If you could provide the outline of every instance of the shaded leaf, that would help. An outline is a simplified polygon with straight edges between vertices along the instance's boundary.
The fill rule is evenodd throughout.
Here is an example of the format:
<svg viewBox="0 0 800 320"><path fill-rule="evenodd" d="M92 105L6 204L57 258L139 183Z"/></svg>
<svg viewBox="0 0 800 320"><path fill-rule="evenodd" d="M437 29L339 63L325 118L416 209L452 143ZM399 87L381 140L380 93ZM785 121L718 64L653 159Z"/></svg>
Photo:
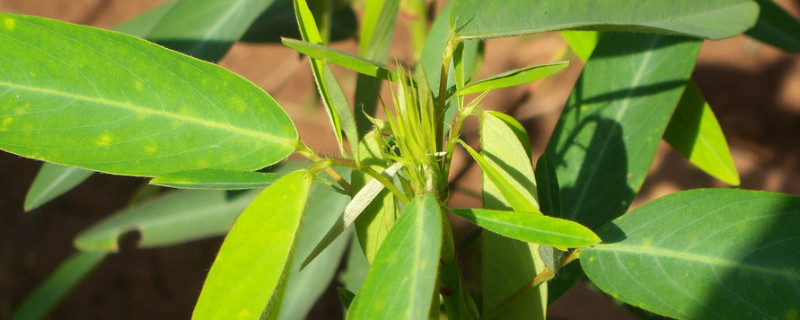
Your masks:
<svg viewBox="0 0 800 320"><path fill-rule="evenodd" d="M292 0L276 0L251 24L240 40L244 42L261 43L280 43L281 37L300 38L301 36L296 23ZM344 5L333 10L331 20L331 41L339 41L349 39L354 37L356 33L358 25L356 15L352 7L348 5ZM318 2L313 2L309 4L312 6Z"/></svg>
<svg viewBox="0 0 800 320"><path fill-rule="evenodd" d="M282 43L310 57L339 65L357 72L377 78L393 81L397 81L397 75L395 71L388 68L375 62L364 59L339 50L294 39L282 38Z"/></svg>
<svg viewBox="0 0 800 320"><path fill-rule="evenodd" d="M800 22L793 16L787 12L772 0L756 0L760 7L760 13L755 26L746 32L747 35L768 44L789 52L800 53Z"/></svg>
<svg viewBox="0 0 800 320"><path fill-rule="evenodd" d="M438 203L432 195L426 194L411 201L387 236L377 254L364 284L347 313L347 319L426 319L429 313L436 283L442 237L442 215Z"/></svg>
<svg viewBox="0 0 800 320"><path fill-rule="evenodd" d="M139 246L144 248L168 245L224 234L228 231L238 215L259 192L254 190L232 196L228 192L220 190L189 190L164 194L139 206L117 212L77 235L75 239L75 246L81 250L90 251L115 252L118 248L119 238L127 232L136 231L141 234Z"/></svg>
<svg viewBox="0 0 800 320"><path fill-rule="evenodd" d="M239 217L227 235L205 282L193 314L193 319L259 319L264 311L267 319L274 319L278 316L287 276L290 270L303 214L314 177L306 171L296 171L283 177L265 189L253 200Z"/></svg>
<svg viewBox="0 0 800 320"><path fill-rule="evenodd" d="M731 185L739 185L740 179L733 162L727 142L719 124L713 112L695 83L690 81L687 86L664 134L663 139L667 142L677 151L686 157L694 165L711 175Z"/></svg>
<svg viewBox="0 0 800 320"><path fill-rule="evenodd" d="M508 211L477 209L452 209L454 213L468 220L485 229L507 237L523 241L558 247L585 247L600 242L600 238L587 228L575 222L541 215Z"/></svg>
<svg viewBox="0 0 800 320"><path fill-rule="evenodd" d="M556 170L556 166L551 156L544 152L540 157L537 162L535 170L535 176L540 207L542 212L548 216L561 217L561 204L560 189Z"/></svg>
<svg viewBox="0 0 800 320"><path fill-rule="evenodd" d="M24 206L25 211L30 211L65 193L80 184L91 176L92 172L83 169L49 163L44 163L37 174L26 195Z"/></svg>
<svg viewBox="0 0 800 320"><path fill-rule="evenodd" d="M525 212L542 214L536 206L535 200L531 200L532 196L527 196L513 185L507 177L502 174L496 164L489 163L483 156L470 147L465 143L461 142L462 146L466 149L482 170L488 179L497 186L499 192L514 210Z"/></svg>
<svg viewBox="0 0 800 320"><path fill-rule="evenodd" d="M114 27L113 30L142 38L146 38L147 36L153 29L173 8L179 1L168 1L160 5L141 14Z"/></svg>
<svg viewBox="0 0 800 320"><path fill-rule="evenodd" d="M594 284L614 297L653 312L681 319L789 319L795 317L800 309L800 260L790 253L800 251L800 239L797 235L800 228L800 198L767 192L726 189L703 189L676 193L653 201L636 209L601 229L600 234L605 243L582 250L580 263Z"/></svg>
<svg viewBox="0 0 800 320"><path fill-rule="evenodd" d="M714 40L736 36L753 26L758 16L758 5L750 0L674 0L669 2L637 0L607 0L586 5L585 1L577 0L549 0L537 1L534 7L528 0L494 1L470 0L462 0L455 3L450 23L461 38L490 38L571 29L613 31L633 31L678 34Z"/></svg>
<svg viewBox="0 0 800 320"><path fill-rule="evenodd" d="M217 170L199 170L197 171L187 171L171 173L166 175L157 177L151 180L150 184L174 188L191 189L241 190L248 189L262 188L271 184L281 176L275 173L250 172Z"/></svg>
<svg viewBox="0 0 800 320"><path fill-rule="evenodd" d="M519 69L510 71L488 78L469 83L468 85L457 92L458 95L464 95L483 92L491 90L529 83L556 73L567 67L570 62L567 61L549 63L534 65Z"/></svg>
<svg viewBox="0 0 800 320"><path fill-rule="evenodd" d="M26 157L115 174L142 176L156 176L171 172L210 168L243 171L258 169L284 159L294 150L298 134L286 114L269 95L248 81L220 67L172 52L140 39L113 32L35 17L1 14L4 28L0 36L8 49L0 52L0 86L4 91L0 101L0 148Z"/></svg>
<svg viewBox="0 0 800 320"><path fill-rule="evenodd" d="M12 320L28 320L41 319L50 311L98 265L108 254L100 252L78 252L73 254L66 261L62 262L54 272L32 293L28 295L11 317Z"/></svg>
<svg viewBox="0 0 800 320"><path fill-rule="evenodd" d="M338 289L337 287L337 292L342 303L346 311L350 306L356 295L352 292L344 288L340 287Z"/></svg>

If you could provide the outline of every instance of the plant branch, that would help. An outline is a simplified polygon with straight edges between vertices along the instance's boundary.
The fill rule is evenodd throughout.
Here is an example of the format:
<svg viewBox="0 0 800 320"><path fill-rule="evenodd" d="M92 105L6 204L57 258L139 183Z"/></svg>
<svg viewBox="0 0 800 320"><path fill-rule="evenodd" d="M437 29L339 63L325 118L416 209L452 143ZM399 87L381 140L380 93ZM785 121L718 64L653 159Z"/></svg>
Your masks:
<svg viewBox="0 0 800 320"><path fill-rule="evenodd" d="M316 164L324 162L330 160L330 159L323 158L318 155L311 149L301 141L299 140L296 148L296 152L302 155ZM337 172L328 165L325 165L324 171L346 191L351 194L352 189L351 185Z"/></svg>

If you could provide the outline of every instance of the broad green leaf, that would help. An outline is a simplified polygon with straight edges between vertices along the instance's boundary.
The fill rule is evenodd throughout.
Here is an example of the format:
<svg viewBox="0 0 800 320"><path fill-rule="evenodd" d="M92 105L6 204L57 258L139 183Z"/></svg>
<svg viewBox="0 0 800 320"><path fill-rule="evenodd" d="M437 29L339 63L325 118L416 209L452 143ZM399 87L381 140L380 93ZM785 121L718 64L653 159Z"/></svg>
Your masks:
<svg viewBox="0 0 800 320"><path fill-rule="evenodd" d="M354 115L338 82L329 67L325 61L310 57L309 61L312 68L312 72L324 106L328 116L342 155L346 155L342 133L343 132L349 141L351 150L353 157L357 158L358 152L358 135ZM299 0L293 0L298 25L303 40L310 43L320 45L324 45L320 34L313 16L306 2Z"/></svg>
<svg viewBox="0 0 800 320"><path fill-rule="evenodd" d="M747 35L768 44L789 52L800 53L800 22L793 16L787 12L772 0L755 0L760 6L760 14L755 26L746 32Z"/></svg>
<svg viewBox="0 0 800 320"><path fill-rule="evenodd" d="M731 185L739 185L740 180L732 159L725 137L713 112L695 83L690 81L687 86L664 134L663 139L696 166L711 175Z"/></svg>
<svg viewBox="0 0 800 320"><path fill-rule="evenodd" d="M541 211L546 215L561 218L561 203L560 190L556 170L556 166L551 156L545 153L540 156L537 162L535 170L535 177L537 186L538 196Z"/></svg>
<svg viewBox="0 0 800 320"><path fill-rule="evenodd" d="M30 320L41 319L50 311L99 264L106 257L107 253L89 252L79 252L73 254L66 261L62 262L54 272L32 293L28 295L11 317L12 320Z"/></svg>
<svg viewBox="0 0 800 320"><path fill-rule="evenodd" d="M347 319L427 319L435 291L442 237L442 214L435 198L428 193L411 201L387 236L376 256L365 282L347 312Z"/></svg>
<svg viewBox="0 0 800 320"><path fill-rule="evenodd" d="M485 92L486 91L529 83L556 73L564 69L570 64L567 60L561 62L557 62L535 65L507 72L485 79L470 83L464 88L459 90L457 94L462 95Z"/></svg>
<svg viewBox="0 0 800 320"><path fill-rule="evenodd" d="M565 31L561 31L560 34L568 44L574 53L583 61L587 61L596 47L602 34L601 32L593 31L582 31L569 30Z"/></svg>
<svg viewBox="0 0 800 320"><path fill-rule="evenodd" d="M258 193L258 191L248 191L237 195L221 190L187 190L167 193L135 207L122 210L106 218L76 236L75 245L79 250L90 251L115 252L118 248L119 238L129 232L135 231L141 233L139 247L148 248L180 243L212 236L225 234L231 226L239 214Z"/></svg>
<svg viewBox="0 0 800 320"><path fill-rule="evenodd" d="M536 197L537 191L530 153L530 144L528 136L521 124L509 116L498 112L482 112L481 117L481 138L482 152L486 160L477 162L488 162L480 166L490 168L497 166L492 170L483 170L483 202L486 209L522 211L532 216L541 216ZM544 320L546 316L548 285L543 284L519 295L512 301L505 301L546 268L539 254L539 245L508 238L492 232L484 232L482 244L483 260L483 307L484 315L493 314L495 319L521 319ZM514 202L513 197L507 196L509 188L515 191L521 199Z"/></svg>
<svg viewBox="0 0 800 320"><path fill-rule="evenodd" d="M600 242L600 238L587 228L575 222L541 215L508 211L477 209L452 209L454 213L485 229L507 237L523 241L557 247L566 247L571 248L588 246Z"/></svg>
<svg viewBox="0 0 800 320"><path fill-rule="evenodd" d="M498 166L503 164L491 163L467 144L459 141L477 163L484 173L486 178L497 186L498 190L504 201L507 201L512 208L519 211L524 212L542 214L536 206L538 205L531 195L526 196L526 194L516 188L515 184L511 182L514 177L507 177L508 173L503 174Z"/></svg>
<svg viewBox="0 0 800 320"><path fill-rule="evenodd" d="M329 226L339 215L349 201L349 197L337 192L331 187L321 184L315 184L309 197L312 201L308 203L304 214L314 218L303 219L295 255L293 259L291 270L289 274L283 301L278 319L285 320L301 320L306 319L307 315L318 299L328 287L336 272L349 242L348 236L342 237L332 243L326 251L321 254L311 263L300 271L300 265L304 257L313 249Z"/></svg>
<svg viewBox="0 0 800 320"><path fill-rule="evenodd" d="M800 250L800 198L776 193L728 189L703 189L675 193L648 203L619 218L600 230L604 243L581 251L581 265L596 286L616 298L656 313L681 319L794 319L800 311L800 260L793 253Z"/></svg>
<svg viewBox="0 0 800 320"><path fill-rule="evenodd" d="M30 211L59 196L72 189L90 177L93 172L78 168L58 165L50 163L44 163L38 173L27 193L24 204L25 211Z"/></svg>
<svg viewBox="0 0 800 320"><path fill-rule="evenodd" d="M231 46L243 36L253 22L272 4L275 0L242 0L238 1L220 0L180 0L161 16L147 35L148 39L175 50L204 60L215 61L220 59L227 53Z"/></svg>
<svg viewBox="0 0 800 320"><path fill-rule="evenodd" d="M113 30L142 38L146 38L147 36L153 29L173 8L179 1L168 1L160 5L114 27Z"/></svg>
<svg viewBox="0 0 800 320"><path fill-rule="evenodd" d="M0 52L0 87L4 92L0 99L0 149L32 158L114 174L141 176L156 176L172 172L210 168L239 171L258 169L286 158L295 148L297 133L291 121L270 96L250 82L220 67L169 51L143 40L113 32L35 17L0 14L3 25L0 36L7 49Z"/></svg>
<svg viewBox="0 0 800 320"><path fill-rule="evenodd" d="M352 55L348 53L331 48L302 41L293 39L283 38L282 41L283 44L313 58L336 64L360 73L382 79L393 81L397 81L397 76L396 72L376 62L370 61L363 58Z"/></svg>
<svg viewBox="0 0 800 320"><path fill-rule="evenodd" d="M557 177L561 190L562 217L594 229L623 214L640 188L654 158L660 140L692 71L701 42L681 37L647 34L619 33L605 33L579 78L545 151L552 156L557 168Z"/></svg>
<svg viewBox="0 0 800 320"><path fill-rule="evenodd" d="M266 319L274 319L278 316L287 276L291 269L302 218L314 178L312 174L301 170L289 174L280 179L260 193L238 218L228 234L208 275L193 313L193 319L259 319L264 311Z"/></svg>
<svg viewBox="0 0 800 320"><path fill-rule="evenodd" d="M295 15L293 8L292 0L276 0L251 24L240 40L244 42L261 43L279 43L282 37L301 38L296 22ZM333 10L331 20L331 41L339 41L349 39L355 36L357 29L357 20L356 15L352 7L348 5L344 5ZM312 6L318 2L313 2L309 4Z"/></svg>
<svg viewBox="0 0 800 320"><path fill-rule="evenodd" d="M248 189L262 188L271 184L281 176L275 173L250 172L218 170L197 170L172 173L152 179L150 184L176 188L191 189L241 190Z"/></svg>
<svg viewBox="0 0 800 320"><path fill-rule="evenodd" d="M370 265L362 249L357 237L351 237L346 264L346 269L344 273L344 283L345 287L348 291L356 293L359 292L365 280L369 270Z"/></svg>
<svg viewBox="0 0 800 320"><path fill-rule="evenodd" d="M492 1L474 0L460 0L455 3L450 24L461 38L491 38L570 29L612 31L632 31L677 34L715 40L739 35L754 25L758 16L759 9L757 4L750 0L675 0L667 2L663 1L632 0L607 0L595 2L590 5L581 0L540 0L533 5L527 0Z"/></svg>

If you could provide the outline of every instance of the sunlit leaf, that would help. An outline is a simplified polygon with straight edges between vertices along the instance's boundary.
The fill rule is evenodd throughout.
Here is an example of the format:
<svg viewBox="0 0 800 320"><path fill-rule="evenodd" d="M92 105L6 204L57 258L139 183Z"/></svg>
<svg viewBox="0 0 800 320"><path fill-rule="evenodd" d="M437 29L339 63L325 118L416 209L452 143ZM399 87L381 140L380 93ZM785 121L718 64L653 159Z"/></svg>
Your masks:
<svg viewBox="0 0 800 320"><path fill-rule="evenodd" d="M689 82L664 134L663 139L684 156L694 165L711 175L731 185L739 185L740 179L733 162L727 142L718 122L711 108L694 82Z"/></svg>
<svg viewBox="0 0 800 320"><path fill-rule="evenodd" d="M756 0L760 7L760 14L755 26L751 29L747 31L747 35L763 42L789 52L800 53L800 23L797 18L787 12L772 0Z"/></svg>
<svg viewBox="0 0 800 320"><path fill-rule="evenodd" d="M347 319L426 319L429 313L436 283L442 237L442 215L438 203L432 195L426 194L409 203L394 226L389 233L374 260L364 285L352 303L347 314Z"/></svg>
<svg viewBox="0 0 800 320"><path fill-rule="evenodd" d="M509 211L504 211L480 209L452 209L454 213L468 220L485 229L507 237L528 242L558 247L579 247L588 246L600 242L600 238L587 228L572 221L539 215Z"/></svg>
<svg viewBox="0 0 800 320"><path fill-rule="evenodd" d="M241 190L248 189L262 188L271 184L281 176L275 173L250 172L219 170L197 170L172 173L154 178L150 182L150 184L176 188L191 189Z"/></svg>
<svg viewBox="0 0 800 320"><path fill-rule="evenodd" d="M504 200L508 202L510 206L516 210L524 212L542 214L536 206L536 202L531 200L529 196L527 197L511 183L509 179L501 174L496 164L491 164L480 154L466 144L462 142L462 145L468 152L476 162L490 181L496 185Z"/></svg>
<svg viewBox="0 0 800 320"><path fill-rule="evenodd" d="M58 165L50 163L44 163L33 182L26 195L24 205L25 211L30 211L59 196L72 189L90 177L93 172L78 168Z"/></svg>
<svg viewBox="0 0 800 320"><path fill-rule="evenodd" d="M145 176L156 176L171 172L209 168L242 171L258 169L284 159L294 150L297 138L296 130L286 114L269 95L248 81L220 67L169 51L140 39L113 32L35 17L2 14L3 28L0 35L6 48L0 54L0 83L3 93L0 97L0 149L32 158L114 174Z"/></svg>
<svg viewBox="0 0 800 320"><path fill-rule="evenodd" d="M451 24L461 38L490 38L571 29L611 31L638 31L685 35L716 40L735 36L742 33L754 25L758 15L758 5L750 0L675 0L671 1L625 0L607 0L595 2L590 5L581 0L540 0L533 5L527 0L492 1L474 0L460 0L455 3L451 17Z"/></svg>
<svg viewBox="0 0 800 320"><path fill-rule="evenodd" d="M352 70L360 73L382 79L393 81L397 81L397 75L395 71L375 62L364 59L339 50L294 39L283 38L282 43L296 50L313 58L326 61Z"/></svg>
<svg viewBox="0 0 800 320"><path fill-rule="evenodd" d="M568 66L568 61L534 65L500 74L489 78L470 83L465 87L457 92L460 95L464 95L483 92L486 91L529 83L556 73L562 70Z"/></svg>
<svg viewBox="0 0 800 320"><path fill-rule="evenodd" d="M193 319L259 319L264 311L267 319L275 319L278 315L286 283L286 277L290 270L303 214L314 177L306 171L296 171L285 176L260 193L238 218L228 234L207 277L193 314Z"/></svg>
<svg viewBox="0 0 800 320"><path fill-rule="evenodd" d="M636 209L601 229L599 233L605 243L581 251L581 264L594 285L618 299L656 313L681 319L791 319L796 317L800 308L800 261L792 253L800 250L800 197L765 192L728 189L706 189L681 192L655 200Z"/></svg>
<svg viewBox="0 0 800 320"><path fill-rule="evenodd" d="M107 253L97 252L78 252L69 257L66 261L62 262L54 272L32 293L28 295L11 317L12 320L30 320L41 319L50 311L99 264L106 257Z"/></svg>
<svg viewBox="0 0 800 320"><path fill-rule="evenodd" d="M602 33L597 31L581 31L569 30L567 31L561 31L560 34L568 44L572 50L582 61L587 61L596 47L599 41L599 39Z"/></svg>

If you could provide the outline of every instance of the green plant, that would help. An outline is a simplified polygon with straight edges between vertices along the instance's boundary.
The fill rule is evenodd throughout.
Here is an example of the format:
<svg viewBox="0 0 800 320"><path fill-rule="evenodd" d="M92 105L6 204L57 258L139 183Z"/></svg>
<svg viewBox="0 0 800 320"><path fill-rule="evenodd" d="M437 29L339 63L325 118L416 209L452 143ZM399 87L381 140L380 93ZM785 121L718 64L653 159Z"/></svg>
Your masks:
<svg viewBox="0 0 800 320"><path fill-rule="evenodd" d="M196 319L302 318L312 302L297 290L310 283L325 287L351 238L349 269L370 268L364 280L352 277L340 292L350 318L544 319L547 307L584 273L602 290L624 302L663 315L682 319L797 318L800 311L800 261L790 254L800 247L800 198L774 193L728 189L689 190L664 197L624 214L643 182L662 137L701 169L735 186L739 180L717 120L690 77L702 39L720 39L744 33L790 51L798 51L800 24L769 0L602 1L588 6L582 1L453 1L440 12L430 30L419 24L410 25L417 60L411 69L385 67L400 1L366 1L357 57L324 46L338 34L346 34L353 15L346 4L314 0L314 11L303 1L251 1L183 0L170 2L118 28L205 60L218 61L234 41L248 37L276 40L276 35L258 35L260 23L273 23L288 13L298 24L297 40L283 37L282 42L307 56L341 154L323 158L301 141L290 118L269 95L251 83L215 65L164 48L132 36L35 17L1 14L0 150L66 166L45 165L25 203L31 209L85 179L91 171L152 178L150 184L192 190L160 194L87 230L74 240L80 252L66 262L16 312L19 319L40 317L79 278L115 249L120 235L133 228L142 233L142 247L167 245L228 232L193 312ZM470 75L479 60L481 39L571 29L563 35L586 64L543 156L533 166L527 132L512 116L480 108L482 95L469 100L465 96L533 81L564 69L566 62L536 65L475 82ZM482 227L482 290L476 294L468 290L459 267L447 211ZM461 148L483 171L483 208L450 208L448 178L454 153ZM328 64L338 64L359 73L353 109ZM462 123L472 115L480 121L480 153L460 138ZM294 152L306 157L308 164L272 168ZM425 17L424 1L408 1L406 9ZM390 82L391 99L380 99L378 87L383 80ZM188 23L201 19L204 29ZM376 116L379 105L386 117Z"/></svg>

